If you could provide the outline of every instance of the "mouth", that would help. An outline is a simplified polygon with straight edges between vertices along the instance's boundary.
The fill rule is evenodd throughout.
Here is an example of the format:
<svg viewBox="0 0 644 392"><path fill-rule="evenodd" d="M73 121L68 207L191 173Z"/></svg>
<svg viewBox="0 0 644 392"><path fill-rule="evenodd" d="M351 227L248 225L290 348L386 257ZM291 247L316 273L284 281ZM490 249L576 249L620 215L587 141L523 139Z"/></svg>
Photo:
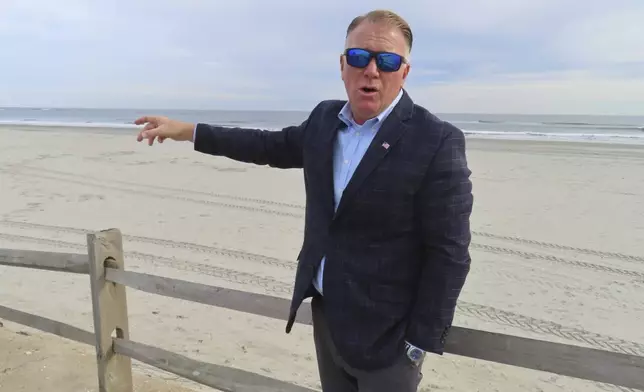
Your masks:
<svg viewBox="0 0 644 392"><path fill-rule="evenodd" d="M366 94L372 94L378 92L378 89L375 87L370 87L366 86L361 88L360 87L360 91Z"/></svg>

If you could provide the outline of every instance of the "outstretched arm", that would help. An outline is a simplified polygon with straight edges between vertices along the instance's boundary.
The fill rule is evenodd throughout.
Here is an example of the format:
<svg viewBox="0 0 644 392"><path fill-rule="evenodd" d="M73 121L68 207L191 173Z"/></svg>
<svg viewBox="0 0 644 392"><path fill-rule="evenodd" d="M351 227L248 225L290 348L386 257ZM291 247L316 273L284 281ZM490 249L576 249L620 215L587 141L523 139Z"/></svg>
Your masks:
<svg viewBox="0 0 644 392"><path fill-rule="evenodd" d="M469 246L471 239L470 220L473 204L472 185L469 177L471 173L467 165L464 134L459 130L446 122L444 130L444 138L433 159L422 188L417 195L417 218L425 254L415 303L407 332L407 339L409 343L426 351L443 354L445 339L453 320L456 304L470 268Z"/></svg>
<svg viewBox="0 0 644 392"><path fill-rule="evenodd" d="M149 116L136 119L135 124L139 125L146 124L137 137L139 142L146 139L151 146L156 139L161 143L167 138L178 141L193 141L195 150L207 154L227 157L239 161L281 168L301 168L303 164L302 152L304 134L310 121L311 116L300 125L286 127L279 131L271 131L258 129L238 128L229 128L204 124L194 124L170 119L166 117L156 116Z"/></svg>
<svg viewBox="0 0 644 392"><path fill-rule="evenodd" d="M303 136L308 124L308 119L298 126L290 126L278 131L272 131L257 129L235 128L229 128L200 124L196 125L195 136L195 150L207 154L227 157L238 161L281 168L301 168L303 164L302 152L303 148Z"/></svg>

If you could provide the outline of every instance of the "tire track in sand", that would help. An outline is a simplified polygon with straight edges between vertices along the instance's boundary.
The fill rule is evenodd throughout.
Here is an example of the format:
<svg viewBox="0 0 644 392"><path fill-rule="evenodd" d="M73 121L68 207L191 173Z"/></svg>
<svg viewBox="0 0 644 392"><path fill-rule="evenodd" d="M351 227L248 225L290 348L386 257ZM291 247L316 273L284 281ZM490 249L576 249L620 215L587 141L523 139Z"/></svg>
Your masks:
<svg viewBox="0 0 644 392"><path fill-rule="evenodd" d="M565 264L569 266L579 267L593 271L602 272L607 272L620 275L637 278L644 279L644 272L635 271L611 267L603 265L587 262L569 259L556 256L524 251L490 245L471 243L470 248L503 255L508 255L517 256L526 259L535 259Z"/></svg>
<svg viewBox="0 0 644 392"><path fill-rule="evenodd" d="M167 267L175 269L203 274L219 278L227 282L236 283L248 286L254 286L263 288L268 292L279 294L290 294L292 291L290 285L280 281L248 273L202 263L198 263L176 258L159 256L152 254L134 251L123 252L127 258L131 257L148 262L154 265ZM51 246L60 248L75 249L84 252L88 251L86 245L71 242L19 235L0 233L0 238L21 242L25 242Z"/></svg>
<svg viewBox="0 0 644 392"><path fill-rule="evenodd" d="M138 183L120 180L110 179L109 183L116 183L128 186L144 188L183 194L190 194L209 197L266 205L270 205L278 207L290 208L300 210L304 210L304 206L298 204L281 202L263 199L240 196L211 192L176 188L165 186ZM65 176L78 179L91 180L89 178L72 173L61 171L28 166L23 165L15 168L16 171L29 170L36 171L39 173L47 173Z"/></svg>
<svg viewBox="0 0 644 392"><path fill-rule="evenodd" d="M151 244L157 245L173 249L183 249L198 252L222 256L231 258L261 263L262 264L290 270L296 270L298 263L282 259L252 253L243 251L179 241L124 234L122 234L123 240L128 241ZM34 223L23 222L4 220L0 220L0 225L17 228L42 230L63 233L85 235L91 232L91 230L71 227L47 225Z"/></svg>
<svg viewBox="0 0 644 392"><path fill-rule="evenodd" d="M578 293L581 295L595 296L593 298L599 298L612 301L623 301L627 299L630 301L636 300L644 307L644 301L634 298L641 293L636 293L632 289L625 293L621 292L622 298L608 291L604 291L604 287L586 283L579 283L573 282L569 279L565 280L569 283L563 283L553 279L543 278L530 274L526 276L504 270L492 265L492 263L485 263L485 265L478 267L481 272L502 278L511 282L520 282L524 285L527 283L544 288L560 290L566 292Z"/></svg>
<svg viewBox="0 0 644 392"><path fill-rule="evenodd" d="M644 257L640 256L631 255L615 252L602 251L552 243L522 238L521 237L500 235L484 232L476 231L472 231L472 235L476 236L507 241L525 245L534 245L542 248L566 251L573 251L579 253L596 256L604 258L610 258L630 262L644 263Z"/></svg>
<svg viewBox="0 0 644 392"><path fill-rule="evenodd" d="M11 170L1 169L2 170L23 173L29 176L57 181L63 181L93 187L160 198L170 198L181 201L228 208L295 218L303 218L304 214L299 212L278 210L207 200L198 199L176 195L180 194L190 194L260 205L267 205L299 211L304 211L304 206L291 203L285 203L269 200L193 190L180 189L169 187L135 183L119 180L110 180L111 183L118 183L128 187L121 187L109 186L104 183L92 183L88 178L71 173L61 171L24 166L20 166ZM630 262L644 263L644 257L563 245L511 236L498 235L486 232L472 231L473 236L502 240L525 245L532 245L548 249L567 251L573 251L584 254ZM499 247L490 245L473 243L470 247L505 254L510 254L524 258L545 260L561 262L574 266L636 277L644 279L644 273L609 267L593 263L567 259L560 257ZM163 191L173 193L169 195L134 189L136 187ZM61 178L44 175L40 173L48 173L71 178ZM39 173L24 173L31 170Z"/></svg>
<svg viewBox="0 0 644 392"><path fill-rule="evenodd" d="M34 173L28 173L24 171L14 170L0 169L2 172L60 182L65 182L84 186L127 194L131 194L166 199L172 199L185 202L203 205L220 207L232 209L263 213L272 215L296 218L302 218L305 216L301 213L291 212L265 208L255 207L246 205L226 203L221 201L207 200L171 194L161 194L146 190L134 189L130 187L93 183L86 180L63 178L49 175Z"/></svg>
<svg viewBox="0 0 644 392"><path fill-rule="evenodd" d="M248 252L186 242L155 238L133 235L123 234L123 240L157 245L174 249L183 249L202 253L211 254L238 259L255 262L275 267L287 269L293 271L297 269L297 262L257 254ZM530 282L543 287L577 292L584 291L583 287L559 283L549 280L533 277L525 278L499 269L486 266L484 270L495 275L511 280L519 279ZM86 235L90 230L72 227L47 225L34 223L0 220L0 225L17 228L42 230L74 234ZM604 299L624 300L604 292L594 292ZM492 247L492 249L495 253L504 252L505 248ZM551 256L544 256L550 260Z"/></svg>
<svg viewBox="0 0 644 392"><path fill-rule="evenodd" d="M172 249L180 249L244 260L293 271L297 269L297 262L243 251L197 244L194 243L123 234L124 240L128 241L158 245ZM574 285L559 283L546 279L540 279L536 277L524 277L485 265L482 270L497 276L514 281L519 280L532 283L538 286L557 289L585 294L595 288L591 286L585 289L579 285ZM79 228L4 220L0 220L0 225L16 228L41 230L73 234L86 235L90 230ZM623 301L623 299L603 291L594 291L593 294L605 299Z"/></svg>

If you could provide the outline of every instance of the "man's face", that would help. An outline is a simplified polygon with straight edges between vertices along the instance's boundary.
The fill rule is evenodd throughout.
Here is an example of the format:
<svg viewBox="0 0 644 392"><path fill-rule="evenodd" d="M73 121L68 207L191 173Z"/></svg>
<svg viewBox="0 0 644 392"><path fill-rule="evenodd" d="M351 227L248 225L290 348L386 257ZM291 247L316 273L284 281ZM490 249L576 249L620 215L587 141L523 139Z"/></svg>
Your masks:
<svg viewBox="0 0 644 392"><path fill-rule="evenodd" d="M362 123L371 118L375 117L388 107L396 97L402 87L410 69L409 64L403 63L399 70L394 72L384 72L378 69L373 58L366 68L356 68L347 64L345 56L341 56L341 73L354 118L355 122ZM391 52L407 57L407 48L403 33L398 29L386 23L375 23L364 21L350 33L346 40L346 47L366 49L373 51ZM375 90L375 92L365 92L365 86Z"/></svg>

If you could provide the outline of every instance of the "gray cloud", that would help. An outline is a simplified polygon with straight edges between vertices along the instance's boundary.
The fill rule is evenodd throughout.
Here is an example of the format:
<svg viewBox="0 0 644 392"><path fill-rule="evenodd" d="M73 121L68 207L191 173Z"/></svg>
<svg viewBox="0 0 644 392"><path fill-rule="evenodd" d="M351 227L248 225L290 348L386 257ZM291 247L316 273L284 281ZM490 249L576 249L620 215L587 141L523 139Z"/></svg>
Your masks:
<svg viewBox="0 0 644 392"><path fill-rule="evenodd" d="M309 109L321 99L344 97L338 66L347 24L356 15L377 7L391 7L391 1L372 0L305 2L294 0L177 1L73 0L4 0L0 5L0 79L0 105L239 108ZM557 0L521 1L511 0L417 0L400 3L393 9L405 17L414 28L415 38L408 89L418 101L444 111L496 110L526 111L555 102L564 110L635 110L644 103L639 95L629 93L631 86L639 86L644 77L643 8L640 1L618 0L608 1ZM593 101L582 99L583 105L562 102L562 89L573 88L577 91L593 91L593 86L615 96L592 96ZM516 99L538 91L529 101ZM495 100L477 101L491 95Z"/></svg>

